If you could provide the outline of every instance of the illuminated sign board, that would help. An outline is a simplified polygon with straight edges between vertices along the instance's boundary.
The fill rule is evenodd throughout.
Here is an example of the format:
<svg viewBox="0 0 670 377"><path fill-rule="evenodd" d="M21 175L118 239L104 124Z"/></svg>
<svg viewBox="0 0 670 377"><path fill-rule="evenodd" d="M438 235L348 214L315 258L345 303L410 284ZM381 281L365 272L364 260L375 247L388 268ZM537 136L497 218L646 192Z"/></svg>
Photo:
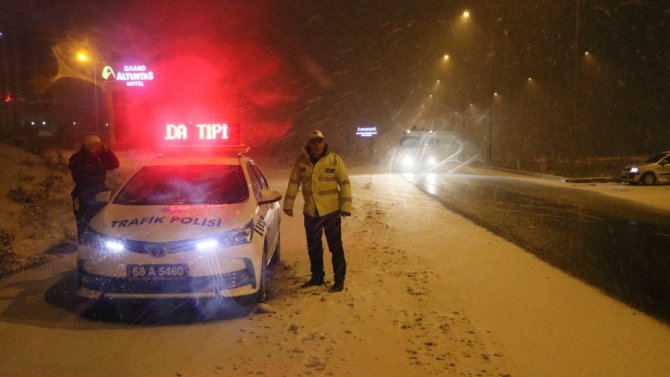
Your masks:
<svg viewBox="0 0 670 377"><path fill-rule="evenodd" d="M198 145L200 144L231 145L240 143L240 129L239 124L213 123L196 123L190 122L188 123L172 123L165 125L163 136L164 141L170 144L179 144Z"/></svg>
<svg viewBox="0 0 670 377"><path fill-rule="evenodd" d="M377 129L377 127L358 127L356 132L356 136L357 135L361 137L372 137L377 135L378 134Z"/></svg>
<svg viewBox="0 0 670 377"><path fill-rule="evenodd" d="M129 87L144 87L146 82L154 81L154 72L148 69L146 65L124 65L119 69L115 70L111 66L107 65L102 69L101 77L108 82L119 82L124 84Z"/></svg>

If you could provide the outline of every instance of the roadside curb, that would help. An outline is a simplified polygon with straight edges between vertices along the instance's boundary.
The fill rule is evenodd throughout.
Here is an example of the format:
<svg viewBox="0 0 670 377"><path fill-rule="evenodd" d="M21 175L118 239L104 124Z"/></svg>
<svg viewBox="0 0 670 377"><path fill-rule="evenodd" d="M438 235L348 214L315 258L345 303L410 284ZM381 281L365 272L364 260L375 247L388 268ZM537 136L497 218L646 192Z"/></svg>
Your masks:
<svg viewBox="0 0 670 377"><path fill-rule="evenodd" d="M620 180L615 177L592 177L576 178L559 176L547 174L524 171L518 170L510 169L488 166L487 168L504 172L515 174L530 176L539 178L567 183L598 183L613 182L617 182Z"/></svg>
<svg viewBox="0 0 670 377"><path fill-rule="evenodd" d="M595 183L616 182L620 182L620 179L619 179L615 177L591 177L587 178L564 178L563 182L570 183Z"/></svg>

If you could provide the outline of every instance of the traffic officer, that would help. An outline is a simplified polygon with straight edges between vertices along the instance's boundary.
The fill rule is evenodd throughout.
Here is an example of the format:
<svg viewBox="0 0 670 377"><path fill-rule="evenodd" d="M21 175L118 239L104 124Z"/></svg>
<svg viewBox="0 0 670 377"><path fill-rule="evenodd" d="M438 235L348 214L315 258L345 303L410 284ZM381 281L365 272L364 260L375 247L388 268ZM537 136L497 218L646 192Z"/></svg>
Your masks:
<svg viewBox="0 0 670 377"><path fill-rule="evenodd" d="M75 184L71 194L73 202L73 209L77 227L77 233L79 244L82 240L82 235L90 221L105 203L97 202L95 198L98 193L110 190L106 185L106 172L117 168L121 165L116 155L107 147L98 135L86 135L83 139L83 144L80 150L73 154L69 160L69 169Z"/></svg>
<svg viewBox="0 0 670 377"><path fill-rule="evenodd" d="M324 232L332 258L334 281L331 291L338 292L344 290L344 281L346 273L346 263L341 236L341 217L350 216L352 207L351 184L342 158L330 150L322 132L318 130L314 130L309 133L308 143L301 151L293 167L286 192L283 210L288 216L293 216L293 208L298 190L302 185L304 223L311 268L311 279L304 283L301 287L319 286L324 284L324 270L322 236Z"/></svg>

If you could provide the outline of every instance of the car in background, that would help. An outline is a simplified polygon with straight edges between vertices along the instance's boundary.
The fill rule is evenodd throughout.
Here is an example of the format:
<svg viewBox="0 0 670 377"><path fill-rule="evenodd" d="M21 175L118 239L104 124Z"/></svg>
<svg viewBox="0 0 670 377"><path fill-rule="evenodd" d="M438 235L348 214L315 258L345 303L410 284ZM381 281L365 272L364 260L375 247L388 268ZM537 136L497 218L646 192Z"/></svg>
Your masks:
<svg viewBox="0 0 670 377"><path fill-rule="evenodd" d="M621 172L620 177L622 181L634 185L638 184L647 185L653 185L657 183L670 183L670 151L665 151L651 157L642 163L637 164L627 165Z"/></svg>
<svg viewBox="0 0 670 377"><path fill-rule="evenodd" d="M266 299L267 269L280 260L280 192L270 190L268 181L254 161L240 151L221 155L176 154L159 156L135 172L92 220L79 248L77 258L78 295L90 299L181 299L234 298L240 301L258 303Z"/></svg>

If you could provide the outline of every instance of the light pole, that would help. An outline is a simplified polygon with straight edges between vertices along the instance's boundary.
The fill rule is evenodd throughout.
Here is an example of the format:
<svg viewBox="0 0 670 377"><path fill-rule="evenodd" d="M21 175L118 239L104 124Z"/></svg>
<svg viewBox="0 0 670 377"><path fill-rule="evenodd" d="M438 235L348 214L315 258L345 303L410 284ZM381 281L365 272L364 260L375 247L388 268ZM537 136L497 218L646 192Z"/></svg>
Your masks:
<svg viewBox="0 0 670 377"><path fill-rule="evenodd" d="M574 65L572 94L573 100L573 120L571 125L569 122L567 135L567 141L569 157L569 169L571 173L574 171L576 156L579 149L579 143L581 139L577 134L579 127L579 118L578 99L580 92L579 84L580 58L579 56L580 52L580 0L575 0L575 16L574 55Z"/></svg>
<svg viewBox="0 0 670 377"><path fill-rule="evenodd" d="M487 156L487 160L490 166L491 165L492 151L492 124L493 108L495 101L495 96L497 96L497 93L493 93L489 109L488 120L489 120L488 125L488 133Z"/></svg>
<svg viewBox="0 0 670 377"><path fill-rule="evenodd" d="M487 160L490 166L492 162L492 124L493 108L495 100L496 93L491 94L493 91L493 29L490 29L490 50L489 73L489 94L492 95L489 110L488 138L487 155Z"/></svg>
<svg viewBox="0 0 670 377"><path fill-rule="evenodd" d="M489 34L489 78L488 95L490 99L490 102L488 118L488 129L487 152L487 162L491 165L492 157L492 132L493 124L492 126L493 109L495 98L498 94L494 91L493 76L494 54L494 33L495 25L487 27ZM472 15L469 10L464 10L461 15L461 22L467 22L471 19ZM496 24L501 21L501 17L496 19Z"/></svg>
<svg viewBox="0 0 670 377"><path fill-rule="evenodd" d="M94 89L94 110L95 128L96 134L100 135L99 124L98 96L97 68L95 60L90 58L86 52L80 52L76 55L78 60L85 63L90 61L92 64L93 79Z"/></svg>

